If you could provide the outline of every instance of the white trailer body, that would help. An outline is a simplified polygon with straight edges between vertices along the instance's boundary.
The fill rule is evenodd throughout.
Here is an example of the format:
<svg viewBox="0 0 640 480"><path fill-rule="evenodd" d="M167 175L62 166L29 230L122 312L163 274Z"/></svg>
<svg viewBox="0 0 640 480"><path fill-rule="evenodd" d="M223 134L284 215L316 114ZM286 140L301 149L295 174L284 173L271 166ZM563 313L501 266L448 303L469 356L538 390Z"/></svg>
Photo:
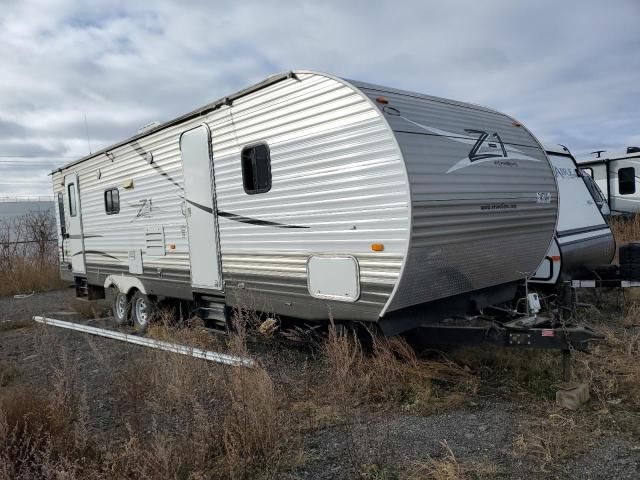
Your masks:
<svg viewBox="0 0 640 480"><path fill-rule="evenodd" d="M577 160L579 167L593 178L604 195L613 213L635 213L640 211L640 183L639 179L640 171L640 150L636 147L629 147L626 153L604 155L598 158L581 159Z"/></svg>
<svg viewBox="0 0 640 480"><path fill-rule="evenodd" d="M546 152L553 166L557 180L559 192L559 214L556 234L547 254L530 281L541 284L556 284L561 281L579 279L584 275L590 274L593 269L610 263L615 253L615 242L613 234L603 214L608 211L606 203L602 201L599 192L592 190L591 178L580 170L569 150L562 146L546 147Z"/></svg>
<svg viewBox="0 0 640 480"><path fill-rule="evenodd" d="M523 272L534 271L548 249L555 231L558 199L555 177L544 150L530 132L516 120L489 108L298 70L276 76L53 171L53 185L63 207L58 213L67 235L60 235L63 275L97 288L114 286L124 292L198 300L204 298L222 307L246 306L296 318L379 321L387 333L405 330L418 322L403 313L451 299L464 308L510 299ZM66 182L69 175L77 175L77 205L73 205ZM78 208L76 225L69 216L71 208ZM72 241L77 234L82 243Z"/></svg>

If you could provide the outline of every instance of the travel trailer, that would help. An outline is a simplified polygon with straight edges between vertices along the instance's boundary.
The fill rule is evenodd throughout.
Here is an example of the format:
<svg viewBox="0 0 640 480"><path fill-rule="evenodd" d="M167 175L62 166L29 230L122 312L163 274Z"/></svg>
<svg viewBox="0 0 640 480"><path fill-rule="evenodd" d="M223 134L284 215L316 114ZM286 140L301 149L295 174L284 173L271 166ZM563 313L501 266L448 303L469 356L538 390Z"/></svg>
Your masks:
<svg viewBox="0 0 640 480"><path fill-rule="evenodd" d="M530 281L539 284L555 285L560 282L588 277L592 279L594 270L610 263L615 253L615 241L605 217L610 212L597 186L593 182L592 178L578 168L574 158L568 149L561 145L545 148L554 170L559 190L559 209L558 222L554 239L545 257Z"/></svg>
<svg viewBox="0 0 640 480"><path fill-rule="evenodd" d="M640 183L637 178L640 173L640 147L628 147L625 153L608 154L604 151L593 152L599 156L595 158L581 159L577 161L580 168L593 178L605 196L610 208L613 213L635 213L640 211Z"/></svg>
<svg viewBox="0 0 640 480"><path fill-rule="evenodd" d="M109 288L115 289L114 314L121 323L130 320L143 331L160 299L181 299L193 304L204 318L224 325L232 308L249 306L287 319L377 322L384 334L396 334L447 315L478 311L491 305L512 300L526 273L535 271L554 237L558 210L558 194L554 172L540 143L520 122L500 112L479 106L306 71L279 74L163 124L154 125L127 139L52 172L53 189L57 199L62 276L75 282L78 295L99 298Z"/></svg>

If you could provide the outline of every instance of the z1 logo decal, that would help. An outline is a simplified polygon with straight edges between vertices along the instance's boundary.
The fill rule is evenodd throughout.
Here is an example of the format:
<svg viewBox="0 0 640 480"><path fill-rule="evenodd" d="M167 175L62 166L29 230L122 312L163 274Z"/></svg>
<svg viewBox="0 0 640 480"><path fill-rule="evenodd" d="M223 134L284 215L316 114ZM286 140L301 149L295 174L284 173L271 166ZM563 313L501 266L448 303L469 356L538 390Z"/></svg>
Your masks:
<svg viewBox="0 0 640 480"><path fill-rule="evenodd" d="M465 133L480 135L469 153L468 157L471 162L489 158L502 157L507 158L507 153L503 143L497 132L492 133L492 137L496 139L500 146L500 152L492 153L480 153L483 145L489 136L487 132L473 129L465 129ZM497 149L497 143L487 142L486 148L492 149Z"/></svg>
<svg viewBox="0 0 640 480"><path fill-rule="evenodd" d="M518 167L518 161L526 161L539 162L540 159L532 157L523 153L520 149L510 145L505 145L500 136L497 132L490 133L485 131L474 129L465 129L465 133L469 135L468 137L461 136L459 133L448 132L437 128L424 125L414 121L402 115L399 110L385 105L382 110L389 115L400 117L407 122L436 135L446 137L455 142L472 145L468 155L457 162L446 171L447 174L473 165L491 161L497 166L504 167Z"/></svg>
<svg viewBox="0 0 640 480"><path fill-rule="evenodd" d="M473 129L465 129L466 134L477 136L477 138L466 158L461 159L445 172L449 173L472 165L489 161L493 161L494 165L502 167L518 167L518 161L531 161L538 162L539 160L524 154L521 150L512 146L505 146L500 136L497 132L489 133L485 131ZM468 140L460 138L450 138L453 140L461 142L468 143Z"/></svg>

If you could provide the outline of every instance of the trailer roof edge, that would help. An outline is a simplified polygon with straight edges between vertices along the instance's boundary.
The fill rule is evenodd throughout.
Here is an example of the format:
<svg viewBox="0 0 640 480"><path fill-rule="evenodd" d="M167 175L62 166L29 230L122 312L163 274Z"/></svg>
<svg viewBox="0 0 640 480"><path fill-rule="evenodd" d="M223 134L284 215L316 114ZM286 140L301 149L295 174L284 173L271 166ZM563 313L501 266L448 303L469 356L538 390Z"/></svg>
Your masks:
<svg viewBox="0 0 640 480"><path fill-rule="evenodd" d="M68 168L104 154L114 149L185 121L200 116L204 115L219 108L224 105L231 105L233 101L254 92L289 78L296 78L296 73L292 70L286 72L270 76L260 82L240 90L233 94L222 97L218 99L192 111L163 123L155 127L135 135L122 141L111 145L94 153L87 155L51 171L50 175L60 172Z"/></svg>

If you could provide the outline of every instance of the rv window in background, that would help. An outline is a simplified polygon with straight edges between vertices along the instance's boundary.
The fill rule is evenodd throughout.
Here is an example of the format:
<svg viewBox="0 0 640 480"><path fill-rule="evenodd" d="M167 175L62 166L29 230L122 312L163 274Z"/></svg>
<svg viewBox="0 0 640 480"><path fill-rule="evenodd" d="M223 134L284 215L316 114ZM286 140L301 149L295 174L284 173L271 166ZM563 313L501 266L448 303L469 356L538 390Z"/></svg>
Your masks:
<svg viewBox="0 0 640 480"><path fill-rule="evenodd" d="M75 217L77 213L76 204L76 199L75 184L71 182L68 186L69 209L70 215L71 217Z"/></svg>
<svg viewBox="0 0 640 480"><path fill-rule="evenodd" d="M66 235L65 215L64 210L64 196L62 192L59 192L57 197L58 199L58 203L59 217L61 233L63 237L63 239Z"/></svg>
<svg viewBox="0 0 640 480"><path fill-rule="evenodd" d="M636 189L635 188L635 171L634 167L627 167L625 168L620 168L618 171L618 182L619 192L621 195L634 194Z"/></svg>
<svg viewBox="0 0 640 480"><path fill-rule="evenodd" d="M588 175L593 178L593 169L589 167L588 167L581 168L581 170Z"/></svg>
<svg viewBox="0 0 640 480"><path fill-rule="evenodd" d="M105 191L104 194L105 207L105 211L107 215L115 214L119 213L120 209L119 200L119 192L117 188L113 188Z"/></svg>
<svg viewBox="0 0 640 480"><path fill-rule="evenodd" d="M255 194L268 192L271 188L271 177L270 154L268 146L264 143L243 148L241 155L242 169L244 190L248 194Z"/></svg>

